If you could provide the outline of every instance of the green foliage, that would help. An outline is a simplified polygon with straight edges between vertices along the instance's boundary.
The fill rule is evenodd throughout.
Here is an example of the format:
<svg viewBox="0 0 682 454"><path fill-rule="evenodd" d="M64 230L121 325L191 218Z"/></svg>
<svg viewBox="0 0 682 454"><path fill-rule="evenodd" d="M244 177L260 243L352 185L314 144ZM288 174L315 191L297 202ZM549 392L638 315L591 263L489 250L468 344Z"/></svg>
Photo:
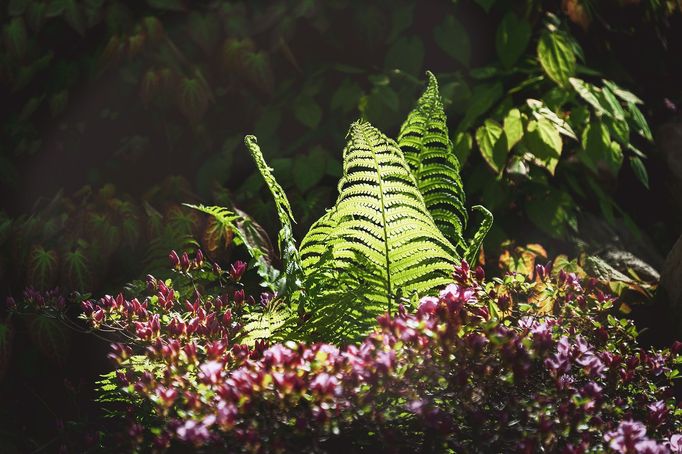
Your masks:
<svg viewBox="0 0 682 454"><path fill-rule="evenodd" d="M426 206L438 227L449 240L457 247L462 247L456 242L461 239L468 217L465 205L464 192L460 176L460 167L459 162L453 151L453 145L450 139L436 78L431 72L427 72L428 82L426 90L418 101L416 106L401 127L397 141L414 176L419 190L423 196Z"/></svg>
<svg viewBox="0 0 682 454"><path fill-rule="evenodd" d="M312 227L301 244L301 255L308 279L315 287L324 289L324 294L310 294L310 311L336 319L346 328L362 333L378 314L396 309L395 301L400 294L408 296L415 292L423 295L446 283L458 252L438 229L427 208L405 158L396 143L367 123L360 122L351 125L348 144L344 150L344 175L339 184L339 197L333 208ZM337 276L351 273L361 279L355 287L360 291L351 307L344 307L336 302L346 289L335 284ZM343 335L345 330L325 324L324 328ZM318 334L325 334L318 326Z"/></svg>

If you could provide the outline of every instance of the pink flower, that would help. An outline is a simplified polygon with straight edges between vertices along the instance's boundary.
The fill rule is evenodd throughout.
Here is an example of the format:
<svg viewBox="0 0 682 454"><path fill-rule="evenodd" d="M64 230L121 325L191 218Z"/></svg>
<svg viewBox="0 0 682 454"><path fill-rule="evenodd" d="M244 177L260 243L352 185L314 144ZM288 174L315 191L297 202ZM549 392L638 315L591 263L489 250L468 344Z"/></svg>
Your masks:
<svg viewBox="0 0 682 454"><path fill-rule="evenodd" d="M670 449L673 453L682 453L682 434L675 434L670 437L670 440L668 444Z"/></svg>
<svg viewBox="0 0 682 454"><path fill-rule="evenodd" d="M607 433L604 437L605 441L609 442L609 446L614 450L623 453L633 452L637 443L646 440L646 427L641 422L629 420L631 421L622 421L616 430Z"/></svg>

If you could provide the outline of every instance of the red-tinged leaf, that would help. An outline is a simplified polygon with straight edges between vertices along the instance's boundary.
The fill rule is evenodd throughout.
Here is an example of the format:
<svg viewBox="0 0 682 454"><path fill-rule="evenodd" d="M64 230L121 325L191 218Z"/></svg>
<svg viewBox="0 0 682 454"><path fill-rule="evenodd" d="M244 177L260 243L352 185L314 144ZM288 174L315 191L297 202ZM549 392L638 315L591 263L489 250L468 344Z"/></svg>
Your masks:
<svg viewBox="0 0 682 454"><path fill-rule="evenodd" d="M41 246L35 246L32 250L29 259L29 267L28 274L29 284L40 289L48 289L54 286L58 271L58 256L55 250L46 249Z"/></svg>
<svg viewBox="0 0 682 454"><path fill-rule="evenodd" d="M59 367L63 367L66 363L70 349L70 333L64 325L55 319L44 316L35 316L27 319L29 336L38 349L46 358Z"/></svg>
<svg viewBox="0 0 682 454"><path fill-rule="evenodd" d="M24 21L22 17L15 17L4 28L5 41L8 51L15 57L21 59L26 55L28 41L26 29Z"/></svg>
<svg viewBox="0 0 682 454"><path fill-rule="evenodd" d="M209 102L209 95L208 88L202 79L198 77L190 78L185 77L180 83L178 94L178 101L181 112L187 117L190 122L195 123L199 122L208 108Z"/></svg>
<svg viewBox="0 0 682 454"><path fill-rule="evenodd" d="M75 250L66 252L63 256L62 265L62 269L64 280L69 289L85 291L92 287L92 274L90 270L90 265L84 250L80 247Z"/></svg>

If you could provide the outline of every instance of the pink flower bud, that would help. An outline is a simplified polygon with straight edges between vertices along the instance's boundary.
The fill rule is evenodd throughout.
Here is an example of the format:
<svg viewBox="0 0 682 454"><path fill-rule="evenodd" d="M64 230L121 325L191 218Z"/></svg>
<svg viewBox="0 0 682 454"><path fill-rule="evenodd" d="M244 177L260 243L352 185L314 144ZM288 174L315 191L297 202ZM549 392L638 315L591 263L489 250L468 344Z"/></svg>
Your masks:
<svg viewBox="0 0 682 454"><path fill-rule="evenodd" d="M169 256L168 256L171 267L178 269L180 265L180 259L176 251L172 250L169 254Z"/></svg>
<svg viewBox="0 0 682 454"><path fill-rule="evenodd" d="M245 262L241 261L238 260L231 265L230 271L230 275L233 280L238 281L240 280L244 272L246 271L247 265Z"/></svg>

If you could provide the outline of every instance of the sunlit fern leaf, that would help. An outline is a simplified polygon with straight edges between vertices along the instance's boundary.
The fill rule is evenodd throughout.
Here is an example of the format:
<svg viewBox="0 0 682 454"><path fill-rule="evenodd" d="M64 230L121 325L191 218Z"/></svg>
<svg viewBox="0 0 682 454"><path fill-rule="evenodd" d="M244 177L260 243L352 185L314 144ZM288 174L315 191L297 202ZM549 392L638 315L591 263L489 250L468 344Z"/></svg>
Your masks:
<svg viewBox="0 0 682 454"><path fill-rule="evenodd" d="M460 164L453 150L453 146L448 134L445 116L436 78L431 72L427 72L428 82L427 88L402 126L397 141L415 177L419 189L424 197L424 201L436 224L446 237L462 251L465 247L462 237L467 221L467 211L465 205L465 195L460 176Z"/></svg>
<svg viewBox="0 0 682 454"><path fill-rule="evenodd" d="M286 194L274 177L271 170L266 164L255 136L245 136L245 143L251 154L267 186L272 193L281 227L278 234L278 244L283 266L282 285L278 292L279 296L295 303L300 303L303 296L302 289L304 275L298 249L293 234L292 225L294 218Z"/></svg>
<svg viewBox="0 0 682 454"><path fill-rule="evenodd" d="M353 320L354 328L349 337L356 336L368 330L377 315L396 308L395 300L398 294L427 293L449 282L453 265L458 255L454 247L441 233L427 209L423 198L402 152L397 144L368 123L358 122L352 125L349 132L349 141L344 151L344 174L339 184L339 196L334 207L315 223L302 242L301 256L309 288L309 308L313 318L317 312L342 311ZM348 304L327 305L327 296L334 291L336 298L347 290L353 293L353 289L347 286L349 276L355 276L352 281L362 283L355 298L349 299ZM327 327L332 330L340 328L336 325ZM338 319L345 323L342 315Z"/></svg>
<svg viewBox="0 0 682 454"><path fill-rule="evenodd" d="M491 212L484 207L479 205L477 205L472 207L472 209L479 212L483 215L483 219L473 237L469 242L463 258L471 265L478 263L478 256L480 248L493 223L493 216Z"/></svg>
<svg viewBox="0 0 682 454"><path fill-rule="evenodd" d="M46 290L53 286L57 277L58 265L58 255L54 250L46 249L41 246L35 246L31 252L29 262L29 285L37 288Z"/></svg>
<svg viewBox="0 0 682 454"><path fill-rule="evenodd" d="M298 319L295 313L286 305L280 300L272 300L263 311L254 312L247 314L243 317L243 327L241 331L244 335L238 339L239 342L248 345L252 345L258 340L264 339L272 343L283 341L288 339L287 332L293 328L292 321Z"/></svg>

